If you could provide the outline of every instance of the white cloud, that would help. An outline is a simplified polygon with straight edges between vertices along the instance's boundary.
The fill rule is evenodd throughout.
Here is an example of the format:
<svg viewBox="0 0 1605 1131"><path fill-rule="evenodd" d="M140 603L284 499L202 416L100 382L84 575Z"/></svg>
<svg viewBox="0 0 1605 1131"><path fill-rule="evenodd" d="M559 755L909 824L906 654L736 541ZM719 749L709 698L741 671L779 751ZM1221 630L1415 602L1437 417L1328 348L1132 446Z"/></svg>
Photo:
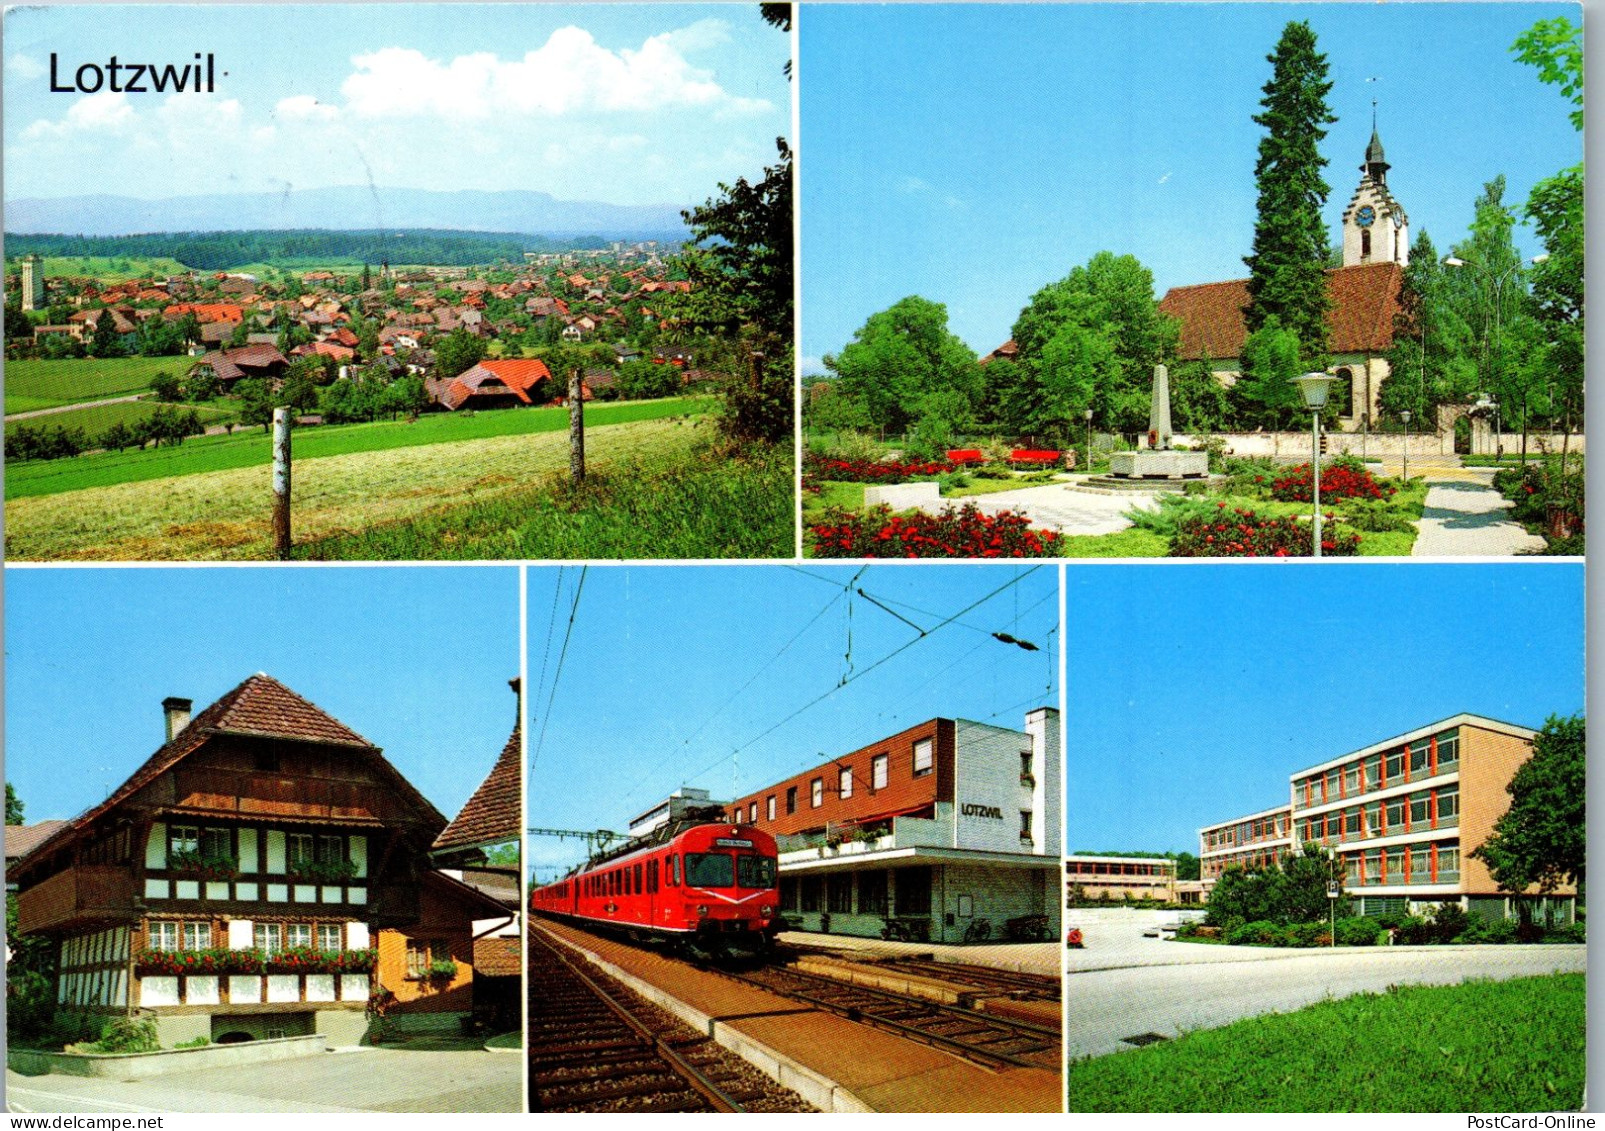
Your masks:
<svg viewBox="0 0 1605 1131"><path fill-rule="evenodd" d="M273 114L278 118L289 121L328 121L338 117L339 112L336 107L322 102L310 95L297 95L282 99L276 104Z"/></svg>
<svg viewBox="0 0 1605 1131"><path fill-rule="evenodd" d="M731 97L709 71L692 66L684 52L715 46L729 37L723 23L711 20L646 39L639 49L610 50L597 44L589 32L575 26L558 29L541 48L527 52L521 60L505 60L485 51L444 60L431 59L416 49L390 47L352 58L356 71L341 85L350 111L363 118L432 116L472 122L506 114L557 116L581 113L652 112L686 108L747 113L771 108L765 100Z"/></svg>
<svg viewBox="0 0 1605 1131"><path fill-rule="evenodd" d="M23 131L22 136L30 140L63 139L79 133L96 132L119 132L132 123L137 116L124 93L101 92L80 98L70 106L64 118L54 122L43 119L34 122Z"/></svg>
<svg viewBox="0 0 1605 1131"><path fill-rule="evenodd" d="M27 55L18 52L13 54L6 59L6 68L15 77L26 80L30 80L45 76L47 69L45 65Z"/></svg>

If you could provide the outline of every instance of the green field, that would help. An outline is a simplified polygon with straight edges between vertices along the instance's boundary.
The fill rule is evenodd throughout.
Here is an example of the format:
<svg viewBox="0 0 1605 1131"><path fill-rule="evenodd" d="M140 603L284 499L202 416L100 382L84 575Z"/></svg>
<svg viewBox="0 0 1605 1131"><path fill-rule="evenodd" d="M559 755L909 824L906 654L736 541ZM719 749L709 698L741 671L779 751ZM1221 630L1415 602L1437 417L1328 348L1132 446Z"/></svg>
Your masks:
<svg viewBox="0 0 1605 1131"><path fill-rule="evenodd" d="M46 276L92 277L103 282L120 282L135 278L164 279L169 276L187 273L189 269L173 258L127 256L123 257L44 257L44 272ZM6 267L8 271L17 270L17 257L8 257Z"/></svg>
<svg viewBox="0 0 1605 1131"><path fill-rule="evenodd" d="M180 447L78 456L70 459L13 464L6 468L5 499L12 500L151 480L267 465L271 462L270 439L263 430L253 428L226 435L193 438ZM382 422L308 428L295 434L294 457L297 462L351 454L536 433L567 431L567 408L540 408L483 412L470 415L430 414L411 422ZM710 397L688 397L587 407L587 427L662 419L705 412L713 403Z"/></svg>
<svg viewBox="0 0 1605 1131"><path fill-rule="evenodd" d="M131 425L154 414L160 403L149 399L133 402L122 402L68 410L39 417L10 422L5 425L5 433L9 438L20 426L41 429L81 427L92 441L115 422ZM194 410L204 425L222 424L238 418L236 402L224 399L202 404L182 404L175 406L180 412Z"/></svg>
<svg viewBox="0 0 1605 1131"><path fill-rule="evenodd" d="M107 359L32 359L6 361L4 368L4 411L6 415L85 402L138 394L148 391L151 378L164 371L182 378L192 361L185 356L152 358L142 357Z"/></svg>
<svg viewBox="0 0 1605 1131"><path fill-rule="evenodd" d="M1287 1014L1269 1014L1142 1048L1072 1063L1066 1081L1070 1112L1403 1112L1556 1112L1580 1110L1585 1079L1586 996L1584 974L1560 974L1448 986L1411 986L1324 1002Z"/></svg>

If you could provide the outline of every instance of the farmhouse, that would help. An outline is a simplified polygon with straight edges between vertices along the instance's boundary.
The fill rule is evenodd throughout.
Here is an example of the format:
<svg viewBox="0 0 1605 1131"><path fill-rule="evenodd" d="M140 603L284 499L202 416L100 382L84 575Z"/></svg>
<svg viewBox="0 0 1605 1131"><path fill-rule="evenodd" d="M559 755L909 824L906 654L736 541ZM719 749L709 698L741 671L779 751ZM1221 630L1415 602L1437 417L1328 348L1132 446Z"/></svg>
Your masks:
<svg viewBox="0 0 1605 1131"><path fill-rule="evenodd" d="M457 1025L473 995L472 920L501 912L494 901L459 881L432 872L427 852L447 821L365 738L276 680L258 672L193 718L189 699L164 700L166 741L104 801L53 831L15 863L19 933L47 935L58 944L58 1009L104 1017L142 1014L155 1019L163 1045L204 1036L217 1043L322 1032L333 1044L354 1045L365 1035L370 994L392 1001L391 1016L412 1027Z"/></svg>
<svg viewBox="0 0 1605 1131"><path fill-rule="evenodd" d="M207 352L196 360L190 370L191 374L208 369L227 388L242 378L253 377L275 379L283 375L290 363L274 345L253 344L244 347Z"/></svg>
<svg viewBox="0 0 1605 1131"><path fill-rule="evenodd" d="M537 359L484 360L455 377L443 379L431 378L425 383L433 403L452 411L466 406L473 409L510 407L539 403L544 399L541 386L552 377L545 363Z"/></svg>

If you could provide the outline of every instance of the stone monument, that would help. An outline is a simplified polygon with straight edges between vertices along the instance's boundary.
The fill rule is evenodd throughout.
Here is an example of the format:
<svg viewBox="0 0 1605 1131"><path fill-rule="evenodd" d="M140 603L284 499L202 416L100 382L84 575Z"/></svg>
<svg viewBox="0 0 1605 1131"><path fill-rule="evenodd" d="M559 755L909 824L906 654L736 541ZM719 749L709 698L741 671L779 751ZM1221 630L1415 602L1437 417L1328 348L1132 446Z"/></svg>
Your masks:
<svg viewBox="0 0 1605 1131"><path fill-rule="evenodd" d="M1155 365L1154 370L1147 449L1137 451L1112 453L1110 457L1110 477L1120 480L1167 480L1207 478L1208 470L1207 452L1175 450L1171 446L1172 435L1167 367L1163 365Z"/></svg>

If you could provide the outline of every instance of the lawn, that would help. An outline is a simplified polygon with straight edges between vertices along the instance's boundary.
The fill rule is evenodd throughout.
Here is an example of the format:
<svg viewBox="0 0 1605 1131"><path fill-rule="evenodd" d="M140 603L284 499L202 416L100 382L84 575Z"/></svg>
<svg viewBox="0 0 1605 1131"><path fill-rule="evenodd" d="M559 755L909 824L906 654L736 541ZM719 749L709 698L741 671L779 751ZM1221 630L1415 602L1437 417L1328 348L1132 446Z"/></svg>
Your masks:
<svg viewBox="0 0 1605 1131"><path fill-rule="evenodd" d="M44 275L51 276L91 277L100 281L114 283L136 278L164 279L168 276L186 274L190 270L173 258L165 257L120 256L116 257L44 257ZM6 265L8 271L17 269L20 258L8 257Z"/></svg>
<svg viewBox="0 0 1605 1131"><path fill-rule="evenodd" d="M264 431L252 428L229 435L194 438L179 447L86 455L63 460L39 461L7 465L4 495L8 501L129 483L268 465L271 461L271 440ZM464 414L430 414L411 422L382 422L310 428L296 432L293 443L296 464L320 458L420 446L562 431L565 445L569 411L565 408L538 408ZM692 397L591 406L586 409L587 427L652 420L703 412L712 404L712 399Z"/></svg>
<svg viewBox="0 0 1605 1131"><path fill-rule="evenodd" d="M132 402L123 402L71 409L41 417L9 422L4 427L8 437L19 427L37 429L81 427L92 441L115 422L131 425L152 415L160 405L151 399ZM221 399L211 403L175 406L181 412L194 409L204 425L223 424L238 417L236 402Z"/></svg>
<svg viewBox="0 0 1605 1131"><path fill-rule="evenodd" d="M191 358L176 357L137 357L110 359L32 359L7 361L4 368L4 413L8 414L144 393L149 390L151 378L161 371L182 377L191 363ZM50 417L42 417L38 420L48 425L53 422Z"/></svg>
<svg viewBox="0 0 1605 1131"><path fill-rule="evenodd" d="M1270 1014L1145 1047L1071 1064L1066 1083L1070 1112L1554 1112L1580 1109L1585 1078L1585 979L1583 974L1561 974L1450 986L1408 986L1321 1003L1287 1014Z"/></svg>
<svg viewBox="0 0 1605 1131"><path fill-rule="evenodd" d="M107 485L8 500L4 546L11 560L201 560L265 558L270 546L271 469L265 457L266 444L256 435L265 458L238 465L162 479L125 478ZM313 543L392 524L429 523L446 508L486 504L517 495L527 501L568 464L567 432L551 428L410 444L351 444L333 435L317 458L298 459L293 472L293 527L297 543ZM683 418L638 420L606 426L594 419L587 435L587 465L603 484L629 478L671 477L701 465L722 466L722 462L699 455L716 430L710 419ZM410 557L454 556L449 544L429 553L428 538L446 536L447 528L416 538ZM404 425L347 430L358 437L406 435ZM783 492L789 548L791 497L789 476ZM534 417L537 413L517 411L478 417ZM206 451L201 442L190 441L179 453ZM297 444L319 438L311 429ZM510 521L504 508L497 521Z"/></svg>

